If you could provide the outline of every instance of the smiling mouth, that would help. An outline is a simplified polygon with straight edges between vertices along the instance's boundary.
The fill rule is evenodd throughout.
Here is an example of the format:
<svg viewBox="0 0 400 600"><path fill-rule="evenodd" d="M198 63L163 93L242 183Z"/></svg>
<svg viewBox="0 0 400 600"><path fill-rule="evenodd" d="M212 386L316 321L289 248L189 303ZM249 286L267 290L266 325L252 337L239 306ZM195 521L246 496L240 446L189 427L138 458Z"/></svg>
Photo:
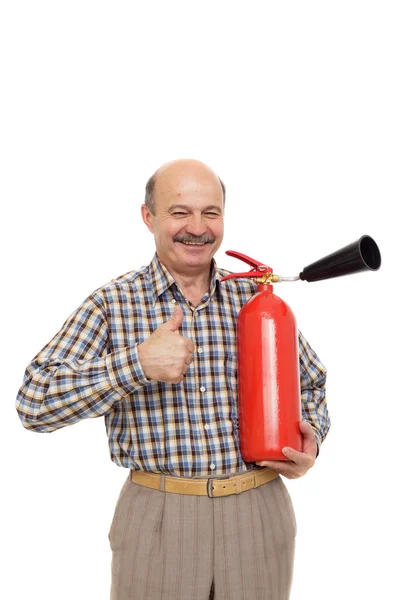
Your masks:
<svg viewBox="0 0 400 600"><path fill-rule="evenodd" d="M203 246L210 242L199 242L201 243L187 242L178 240L179 242L180 243L181 243L188 246Z"/></svg>

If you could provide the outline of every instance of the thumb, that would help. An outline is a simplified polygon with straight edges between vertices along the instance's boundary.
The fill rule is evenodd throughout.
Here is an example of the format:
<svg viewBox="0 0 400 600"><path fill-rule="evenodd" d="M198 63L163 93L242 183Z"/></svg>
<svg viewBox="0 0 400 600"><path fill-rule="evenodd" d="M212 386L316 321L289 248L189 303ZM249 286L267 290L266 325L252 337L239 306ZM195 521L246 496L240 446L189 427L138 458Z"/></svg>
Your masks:
<svg viewBox="0 0 400 600"><path fill-rule="evenodd" d="M183 320L184 316L183 312L179 305L175 305L173 316L165 323L162 325L163 329L174 332L178 329L181 324Z"/></svg>

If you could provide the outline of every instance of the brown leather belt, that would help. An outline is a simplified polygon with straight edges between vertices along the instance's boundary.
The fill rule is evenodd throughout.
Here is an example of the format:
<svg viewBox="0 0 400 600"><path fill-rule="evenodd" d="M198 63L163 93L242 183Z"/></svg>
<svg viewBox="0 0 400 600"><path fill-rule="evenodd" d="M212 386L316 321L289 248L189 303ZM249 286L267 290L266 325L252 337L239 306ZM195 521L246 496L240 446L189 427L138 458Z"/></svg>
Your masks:
<svg viewBox="0 0 400 600"><path fill-rule="evenodd" d="M131 477L132 481L146 487L161 491L179 494L198 495L213 497L227 496L234 494L239 494L245 491L256 488L278 477L278 473L267 468L263 468L245 473L225 478L220 478L200 479L166 476L156 473L137 471L131 471Z"/></svg>

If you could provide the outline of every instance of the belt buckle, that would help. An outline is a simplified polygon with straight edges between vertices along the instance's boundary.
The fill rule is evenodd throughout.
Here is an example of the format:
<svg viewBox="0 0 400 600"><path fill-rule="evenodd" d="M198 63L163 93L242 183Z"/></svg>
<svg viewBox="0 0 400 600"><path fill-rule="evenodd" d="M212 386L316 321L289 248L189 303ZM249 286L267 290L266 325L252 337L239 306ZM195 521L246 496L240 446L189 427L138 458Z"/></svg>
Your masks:
<svg viewBox="0 0 400 600"><path fill-rule="evenodd" d="M207 482L207 494L209 498L213 498L213 487L212 483L213 481L210 477Z"/></svg>

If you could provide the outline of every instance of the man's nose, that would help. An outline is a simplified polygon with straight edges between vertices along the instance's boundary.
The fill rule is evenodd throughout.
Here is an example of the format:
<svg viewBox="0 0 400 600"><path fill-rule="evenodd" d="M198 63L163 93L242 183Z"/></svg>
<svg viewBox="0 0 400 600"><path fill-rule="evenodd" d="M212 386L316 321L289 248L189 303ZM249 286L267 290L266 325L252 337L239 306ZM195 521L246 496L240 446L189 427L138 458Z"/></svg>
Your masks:
<svg viewBox="0 0 400 600"><path fill-rule="evenodd" d="M207 231L207 226L203 220L201 215L196 215L192 214L186 227L186 231L194 235L199 236L203 234Z"/></svg>

